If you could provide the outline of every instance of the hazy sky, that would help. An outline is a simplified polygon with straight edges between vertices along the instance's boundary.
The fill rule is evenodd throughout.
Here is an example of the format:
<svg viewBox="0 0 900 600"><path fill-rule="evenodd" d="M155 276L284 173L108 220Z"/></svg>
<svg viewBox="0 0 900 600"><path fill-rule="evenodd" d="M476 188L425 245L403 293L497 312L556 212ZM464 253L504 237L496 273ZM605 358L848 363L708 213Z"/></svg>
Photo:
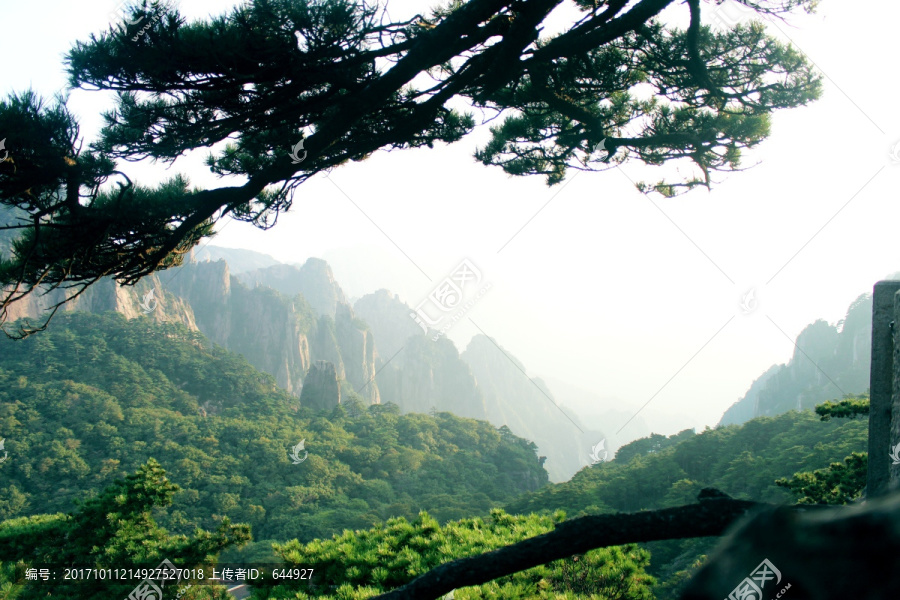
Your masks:
<svg viewBox="0 0 900 600"><path fill-rule="evenodd" d="M311 255L331 259L339 281L352 296L387 287L415 305L465 257L476 264L492 287L468 314L476 325L464 320L447 333L461 349L480 328L522 361L532 375L556 378L638 408L652 398L644 413L686 413L698 427L712 425L767 367L791 358L794 339L804 326L820 317L833 323L844 316L847 306L886 274L900 269L896 238L899 167L888 155L900 138L895 30L900 18L900 4L883 0L860 4L823 0L816 15L793 17L772 32L792 39L826 75L824 98L810 107L775 114L772 136L744 161L753 169L729 175L710 192L699 190L675 199L646 198L630 182L647 176L636 162L608 172L571 174L563 185L547 188L542 178L514 178L475 162L471 152L486 139L486 127L453 146L381 154L315 178L301 187L292 208L272 231L260 232L246 224L226 221L212 244L263 251L285 262L302 262ZM105 28L118 3L111 0L18 2L0 0L5 26L0 33L2 93L32 88L48 96L65 88L61 57L73 41ZM201 152L172 167L129 165L129 171L148 183L181 170L200 186L222 185L204 169ZM83 117L83 132L90 137L97 130L99 111L112 105L102 93L74 92L69 105ZM181 0L181 10L191 18L221 12L233 1ZM760 306L747 316L740 310L741 295L756 287ZM393 17L426 3L391 1ZM666 16L682 19L687 7L679 3ZM623 423L608 423L603 430L616 431Z"/></svg>

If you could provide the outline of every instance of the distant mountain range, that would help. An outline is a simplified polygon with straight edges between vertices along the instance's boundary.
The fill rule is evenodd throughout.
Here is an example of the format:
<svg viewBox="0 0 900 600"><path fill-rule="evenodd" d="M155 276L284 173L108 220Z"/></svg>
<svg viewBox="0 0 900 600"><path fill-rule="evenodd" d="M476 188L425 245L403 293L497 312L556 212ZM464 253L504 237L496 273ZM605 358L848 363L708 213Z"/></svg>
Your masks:
<svg viewBox="0 0 900 600"><path fill-rule="evenodd" d="M794 355L787 364L773 365L754 381L745 395L725 412L719 425L741 424L759 416L773 416L792 410L810 409L824 401L842 398L846 394L858 394L868 391L871 357L872 294L862 294L851 304L844 319L833 325L819 319L805 328L796 339Z"/></svg>
<svg viewBox="0 0 900 600"><path fill-rule="evenodd" d="M394 402L405 412L445 412L488 421L498 427L506 425L514 434L536 442L552 481L563 481L591 462L589 450L607 435L582 423L573 411L559 406L547 386L538 379L530 380L523 365L496 342L480 335L473 339L462 356L451 340L422 329L411 316L413 310L385 289L362 296L352 307L325 260L311 258L301 265L285 264L258 252L206 246L193 254L189 264L152 275L132 287L123 287L110 280L102 281L64 307L63 311L120 312L129 319L144 316L158 322L178 322L204 334L211 341L244 356L253 366L274 376L279 386L299 398L309 368L318 361L332 362L342 386L358 395L368 404ZM34 295L12 306L11 320L22 318L40 319L44 309L63 298L61 291L42 296Z"/></svg>
<svg viewBox="0 0 900 600"><path fill-rule="evenodd" d="M560 381L529 378L526 368L496 340L476 335L462 354L445 336L434 340L434 330L423 331L412 309L387 289L363 295L351 304L326 261L312 257L302 264L285 264L264 253L208 245L194 252L189 265L151 275L129 289L105 279L63 309L93 312L116 311L131 319L143 315L160 322L177 321L203 333L214 342L245 356L255 367L274 376L279 386L298 397L311 365L317 361L333 362L338 379L368 403L394 402L405 412L446 412L508 426L513 433L536 442L552 481L564 481L592 462L591 449L601 441L611 458L616 447L658 431L689 428L692 424L684 415L634 415L635 408ZM850 306L846 318L834 326L820 320L808 326L797 339L797 349L788 364L774 365L754 381L747 393L724 413L719 425L739 424L759 416L772 416L793 409L809 408L823 401L868 389L871 323L871 297L863 294ZM38 318L42 311L63 297L59 291L42 296L35 295L11 307L11 318ZM632 419L624 436L614 439L613 428Z"/></svg>

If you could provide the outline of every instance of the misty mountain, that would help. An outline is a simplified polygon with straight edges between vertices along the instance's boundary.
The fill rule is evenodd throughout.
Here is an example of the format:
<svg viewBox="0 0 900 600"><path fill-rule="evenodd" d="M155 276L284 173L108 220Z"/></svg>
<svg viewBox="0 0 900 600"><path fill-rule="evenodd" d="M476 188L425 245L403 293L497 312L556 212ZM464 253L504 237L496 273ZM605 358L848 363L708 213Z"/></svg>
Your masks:
<svg viewBox="0 0 900 600"><path fill-rule="evenodd" d="M328 315L334 318L339 304L349 305L345 294L336 281L330 267L324 260L317 258L309 258L301 267L285 264L278 264L258 269L249 270L236 274L237 278L249 287L264 286L272 288L289 297L302 295L318 315Z"/></svg>
<svg viewBox="0 0 900 600"><path fill-rule="evenodd" d="M282 264L282 263L269 255L249 250L228 248L209 245L202 246L191 251L192 262L216 262L224 259L229 265L231 273L235 275Z"/></svg>
<svg viewBox="0 0 900 600"><path fill-rule="evenodd" d="M87 289L84 293L64 304L59 308L61 313L80 311L95 313L114 311L122 314L131 319L144 315L156 322L179 322L193 330L197 330L194 313L190 304L183 299L168 291L160 284L160 274L152 274L131 287L120 286L110 279L102 279ZM57 288L27 295L9 305L8 309L10 322L22 319L31 319L32 324L38 325L43 323L51 307L63 301L66 296L65 290ZM13 327L7 327L7 331L14 331Z"/></svg>
<svg viewBox="0 0 900 600"><path fill-rule="evenodd" d="M607 445L611 457L618 448L635 440L658 434L670 435L694 427L693 418L683 413L661 411L657 405L648 410L639 412L641 405L626 402L614 397L604 396L560 380L547 377L545 381L559 403L568 407L589 427L608 432Z"/></svg>
<svg viewBox="0 0 900 600"><path fill-rule="evenodd" d="M333 314L318 314L301 294L289 296L265 285L249 287L230 273L230 265L223 260L193 263L151 275L132 286L122 286L110 279L104 279L90 287L85 293L62 306L62 312L82 311L92 313L119 312L129 319L145 316L156 322L177 322L202 333L213 342L242 355L256 368L273 376L282 389L299 397L303 381L313 361L322 360L334 363L338 376L369 403L380 403L380 395L375 381L375 353L374 340L365 323L357 319L348 305L337 305ZM32 294L10 306L10 321L27 318L39 323L45 318L47 308L64 299L64 291L56 289L44 294ZM313 263L313 269L298 269L301 275L315 281L334 281L327 267ZM248 259L235 250L240 263L246 265L262 255L253 252ZM342 294L338 288L313 297L320 299L329 293Z"/></svg>
<svg viewBox="0 0 900 600"><path fill-rule="evenodd" d="M241 354L255 367L274 376L280 387L295 395L300 396L303 379L314 361L324 360L334 364L339 378L345 380L369 403L380 403L377 385L371 381L375 373L375 355L374 340L366 325L354 316L349 306L340 303L333 314L318 314L302 294L287 295L267 285L247 286L237 277L231 275L228 263L221 260L217 262L195 263L182 267L166 283L173 293L186 300L194 309L198 329L214 342ZM334 281L326 266L321 281Z"/></svg>
<svg viewBox="0 0 900 600"><path fill-rule="evenodd" d="M154 457L181 488L163 525L175 533L191 533L197 527L215 527L224 517L250 524L256 540L327 538L346 529L358 529L398 516L414 519L422 509L443 520L480 514L548 482L532 443L480 422L451 415L399 415L395 407L374 404L367 407L355 399L324 417L277 387L272 377L253 368L244 358L211 344L208 339L178 323L159 323L109 312L99 315L83 313L59 315L48 330L17 342L0 335L0 410L5 448L1 454L0 521L35 514L64 512ZM299 441L306 441L302 461L294 458Z"/></svg>
<svg viewBox="0 0 900 600"><path fill-rule="evenodd" d="M395 402L402 410L415 412L448 411L461 416L487 420L498 427L506 426L516 435L537 443L539 453L547 458L545 465L552 481L563 481L591 462L590 449L605 437L600 431L587 429L570 410L558 408L549 389L540 379L530 380L523 365L484 336L475 336L463 353L459 353L452 341L444 337L433 340L434 331L424 332L411 317L412 309L385 289L361 297L353 306L358 315L371 325L379 350L378 382L383 401Z"/></svg>
<svg viewBox="0 0 900 600"><path fill-rule="evenodd" d="M327 262L312 257L302 265L269 264L273 259L265 254L207 246L187 265L153 275L132 288L119 286L104 280L65 309L93 312L118 311L130 319L145 314L160 322L175 321L199 331L215 343L242 355L256 368L273 376L280 387L299 398L310 367L319 360L334 364L337 377L370 404L393 402L404 412L448 412L464 417L487 420L537 444L553 481L563 481L592 462L591 449L606 438L613 420L591 414L590 427L570 407L562 410L548 386L539 380L531 381L523 364L482 336L473 339L462 355L451 340L443 337L432 341L410 316L411 309L387 289L362 296L351 309ZM13 316L37 316L47 303L35 304L36 295ZM152 290L157 308L149 312L140 310L142 299ZM239 265L240 273L232 274L231 261ZM605 450L612 452L613 440L606 440Z"/></svg>
<svg viewBox="0 0 900 600"><path fill-rule="evenodd" d="M461 356L471 367L485 398L488 420L493 423L503 423L518 435L534 441L542 454L548 456L545 466L553 482L567 480L575 473L592 462L591 449L607 437L603 431L586 427L571 410L558 404L550 390L540 378L528 378L524 365L492 339L481 334L474 336Z"/></svg>
<svg viewBox="0 0 900 600"><path fill-rule="evenodd" d="M820 319L804 328L796 339L794 355L787 364L773 365L754 381L747 393L724 413L719 425L741 424L755 417L776 415L792 410L808 409L824 401L842 398L846 394L859 394L868 390L871 356L872 294L862 294L851 304L844 319L833 325Z"/></svg>

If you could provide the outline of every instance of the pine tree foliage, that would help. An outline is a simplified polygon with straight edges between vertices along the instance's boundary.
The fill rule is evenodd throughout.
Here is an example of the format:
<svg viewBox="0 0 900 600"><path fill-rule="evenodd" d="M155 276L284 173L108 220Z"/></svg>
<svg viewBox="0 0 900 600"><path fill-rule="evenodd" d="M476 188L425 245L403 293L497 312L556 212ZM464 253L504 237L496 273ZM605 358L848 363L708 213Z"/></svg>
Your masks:
<svg viewBox="0 0 900 600"><path fill-rule="evenodd" d="M714 0L602 0L456 0L406 20L391 19L386 5L339 0L252 0L216 18L189 22L172 2L145 0L130 7L127 20L75 44L65 59L71 88L112 91L119 98L98 139L86 144L63 97L49 104L27 91L0 102L0 128L8 147L0 168L0 207L17 209L8 230L18 233L8 256L0 257L1 323L7 319L9 306L42 286L64 287L75 295L105 275L128 285L151 273L180 264L186 252L213 231L214 223L227 216L268 229L292 203L296 190L311 177L376 152L456 142L476 128L475 113L493 122L490 141L475 154L483 164L499 166L511 175L543 175L551 185L561 182L570 169L607 169L631 158L652 166L685 163L687 176L675 170L641 189L668 195L713 183L713 173L740 169L742 152L757 145L768 135L773 111L807 104L821 94L821 78L801 53L770 36L759 22L715 32L706 22L719 3ZM156 187L143 186L127 177L125 162L149 158L169 163L197 148L209 152L208 167L227 181L220 188L196 189L180 174ZM796 9L813 10L816 0L739 0L763 15L777 16ZM561 7L575 14L569 26L555 35L541 35L552 12ZM681 10L686 27L662 21L663 10Z"/></svg>
<svg viewBox="0 0 900 600"><path fill-rule="evenodd" d="M0 559L21 561L27 566L52 568L56 578L48 581L16 579L15 598L23 600L48 597L93 598L126 597L139 582L121 578L77 577L65 579L63 568L123 569L154 568L167 559L179 568L189 569L211 562L220 550L234 544L243 544L251 538L249 525L234 525L225 517L214 532L198 530L190 539L184 535L170 535L156 524L151 511L169 506L179 487L170 481L157 461L151 459L124 480L119 480L71 513L20 518L0 523ZM220 593L205 585L207 593L193 597L216 598Z"/></svg>
<svg viewBox="0 0 900 600"><path fill-rule="evenodd" d="M551 516L511 516L500 510L492 510L489 518L466 519L448 523L443 526L424 512L411 522L399 517L367 530L347 531L328 540L317 540L305 545L295 541L275 546L287 568L312 568L315 574L313 585L276 585L274 581L261 596L268 598L312 598L361 600L400 586L436 566L453 559L478 555L549 531L566 516L561 511ZM453 592L453 599L464 600L488 599L511 600L521 598L583 600L651 600L650 588L655 580L644 572L650 555L633 544L600 549L500 578L484 585L459 589Z"/></svg>

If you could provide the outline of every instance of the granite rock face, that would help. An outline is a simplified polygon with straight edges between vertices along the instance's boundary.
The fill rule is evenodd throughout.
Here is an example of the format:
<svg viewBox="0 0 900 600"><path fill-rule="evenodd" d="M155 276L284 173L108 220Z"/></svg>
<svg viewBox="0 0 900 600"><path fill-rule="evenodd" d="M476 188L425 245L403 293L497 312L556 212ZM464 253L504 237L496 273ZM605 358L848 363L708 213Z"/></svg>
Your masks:
<svg viewBox="0 0 900 600"><path fill-rule="evenodd" d="M525 367L508 352L500 348L483 335L475 336L462 354L446 336L434 339L433 330L427 335L410 315L414 310L385 289L358 299L353 308L370 325L378 345L377 380L383 402L395 403L405 412L447 411L460 416L486 420L498 427L507 426L512 433L535 442L541 455L546 456L545 466L552 481L564 481L591 462L590 450L606 437L602 432L589 430L570 411L565 414L557 407L552 394L540 380L531 380L525 373Z"/></svg>
<svg viewBox="0 0 900 600"><path fill-rule="evenodd" d="M414 311L394 295L384 288L376 292L366 295L357 300L353 307L356 314L367 322L374 334L377 344L380 360L386 362L403 349L408 339L425 333L409 315Z"/></svg>
<svg viewBox="0 0 900 600"><path fill-rule="evenodd" d="M232 274L225 260L197 262L151 275L132 287L120 286L111 280L102 280L61 309L94 312L117 311L129 318L145 316L160 322L180 322L193 330L198 330L213 342L242 355L256 368L273 376L278 386L299 397L304 379L314 360L326 360L333 363L339 378L344 379L361 394L366 404L380 403L380 396L375 376L377 355L374 336L365 323L356 318L336 283L327 264L318 259L310 259L301 270L286 264L255 270L256 274L286 266L292 274L300 273L301 285L328 313L318 313L301 293L291 295L259 282L251 287ZM47 308L64 297L57 291L44 296L34 294L11 306L11 320L27 317L38 320Z"/></svg>
<svg viewBox="0 0 900 600"><path fill-rule="evenodd" d="M320 411L331 411L341 403L341 390L335 365L327 361L316 361L311 365L304 382L300 398L301 405Z"/></svg>
<svg viewBox="0 0 900 600"><path fill-rule="evenodd" d="M375 339L365 323L356 318L348 305L342 303L335 305L333 314L323 314L316 311L303 294L290 295L267 285L246 286L240 279L229 274L229 267L224 261L193 264L183 267L185 273L173 281L173 291L188 301L198 316L198 326L201 332L215 342L246 357L255 367L274 376L279 386L297 396L303 385L303 380L312 363L319 360L331 361L339 378L346 379L353 389L360 391L367 404L380 403L380 398L377 382L372 381L376 368ZM330 289L329 278L319 280ZM325 297L332 293L326 289Z"/></svg>

